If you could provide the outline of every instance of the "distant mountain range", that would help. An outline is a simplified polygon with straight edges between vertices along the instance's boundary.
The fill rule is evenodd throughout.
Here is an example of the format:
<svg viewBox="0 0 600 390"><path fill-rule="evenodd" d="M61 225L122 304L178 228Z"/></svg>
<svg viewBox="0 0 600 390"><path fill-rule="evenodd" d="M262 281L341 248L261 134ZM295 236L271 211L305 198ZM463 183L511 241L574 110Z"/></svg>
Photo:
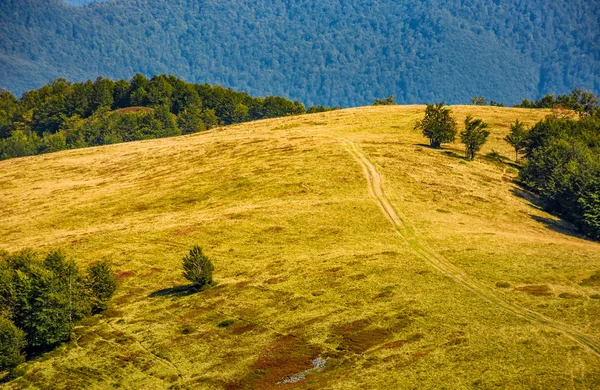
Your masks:
<svg viewBox="0 0 600 390"><path fill-rule="evenodd" d="M60 0L0 0L0 86L18 94L59 77L80 80L97 77L130 78L136 71L150 76L159 73L173 74L192 82L208 82L243 90L255 95L280 95L309 104L353 106L373 103L374 99L394 94L399 103L421 103L444 99L450 103L465 103L475 94L509 104L548 93L564 93L575 87L586 87L600 93L600 1L566 0L512 0L506 1L458 0L250 0L112 0L74 7ZM72 5L83 5L90 0L69 0Z"/></svg>

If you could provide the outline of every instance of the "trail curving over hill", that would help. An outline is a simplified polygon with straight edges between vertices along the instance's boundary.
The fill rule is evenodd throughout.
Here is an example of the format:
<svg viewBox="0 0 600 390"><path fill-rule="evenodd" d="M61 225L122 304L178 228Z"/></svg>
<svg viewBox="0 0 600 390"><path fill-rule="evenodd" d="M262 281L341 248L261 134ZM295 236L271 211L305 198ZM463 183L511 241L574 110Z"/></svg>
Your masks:
<svg viewBox="0 0 600 390"><path fill-rule="evenodd" d="M497 295L487 287L466 275L463 271L441 255L429 248L419 240L413 228L402 214L395 209L383 191L382 178L377 170L355 143L347 139L338 138L363 169L367 180L370 194L374 197L386 218L393 224L396 230L413 251L439 271L487 301L500 307L517 316L536 324L548 326L564 334L600 358L600 343L589 336L566 324L556 321L536 312L507 301Z"/></svg>

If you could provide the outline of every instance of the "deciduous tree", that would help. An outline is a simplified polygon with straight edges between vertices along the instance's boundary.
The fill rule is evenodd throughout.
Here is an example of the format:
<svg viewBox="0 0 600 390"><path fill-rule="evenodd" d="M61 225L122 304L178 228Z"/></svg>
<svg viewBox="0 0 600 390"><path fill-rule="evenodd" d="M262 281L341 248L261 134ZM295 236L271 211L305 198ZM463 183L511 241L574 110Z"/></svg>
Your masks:
<svg viewBox="0 0 600 390"><path fill-rule="evenodd" d="M465 120L465 130L460 134L461 142L465 145L466 153L466 157L472 160L475 158L475 155L485 143L490 132L486 130L488 124L479 119L474 119L472 116L468 115Z"/></svg>
<svg viewBox="0 0 600 390"><path fill-rule="evenodd" d="M451 142L455 141L456 131L456 121L450 116L451 110L444 107L444 101L438 104L427 104L424 118L416 123L414 129L422 132L423 135L430 139L430 145L435 148L440 148L442 143Z"/></svg>

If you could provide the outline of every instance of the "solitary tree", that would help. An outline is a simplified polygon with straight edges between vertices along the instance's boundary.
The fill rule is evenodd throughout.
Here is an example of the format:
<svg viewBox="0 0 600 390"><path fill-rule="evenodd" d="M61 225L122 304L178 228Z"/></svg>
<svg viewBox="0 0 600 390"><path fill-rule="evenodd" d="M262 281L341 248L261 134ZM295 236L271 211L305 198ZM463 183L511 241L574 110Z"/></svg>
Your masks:
<svg viewBox="0 0 600 390"><path fill-rule="evenodd" d="M430 139L430 146L439 149L442 143L455 141L456 131L456 122L450 115L450 109L444 107L444 101L438 104L427 104L424 118L416 123L414 129L422 132L423 135Z"/></svg>
<svg viewBox="0 0 600 390"><path fill-rule="evenodd" d="M184 277L193 283L196 288L201 288L206 286L212 284L212 274L214 267L209 258L203 254L202 248L198 246L194 246L190 251L183 259Z"/></svg>
<svg viewBox="0 0 600 390"><path fill-rule="evenodd" d="M518 162L519 158L519 153L526 145L527 131L524 124L517 119L514 124L511 124L510 129L510 133L503 139L507 142L512 146L515 150L516 161Z"/></svg>
<svg viewBox="0 0 600 390"><path fill-rule="evenodd" d="M472 160L475 158L475 153L478 152L485 143L490 132L486 130L488 124L479 119L473 119L472 116L468 115L465 120L465 130L460 134L461 142L465 144L466 152L466 156Z"/></svg>

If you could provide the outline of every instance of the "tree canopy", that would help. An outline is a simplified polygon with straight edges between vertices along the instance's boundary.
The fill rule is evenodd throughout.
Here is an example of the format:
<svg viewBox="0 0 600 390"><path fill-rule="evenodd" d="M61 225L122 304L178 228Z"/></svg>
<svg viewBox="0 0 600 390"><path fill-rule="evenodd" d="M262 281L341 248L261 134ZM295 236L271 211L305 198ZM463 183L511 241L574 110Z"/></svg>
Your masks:
<svg viewBox="0 0 600 390"><path fill-rule="evenodd" d="M489 126L481 119L475 119L469 114L464 121L465 130L460 133L461 142L465 145L465 149L466 157L472 160L474 160L476 154L485 143L490 133L486 128Z"/></svg>
<svg viewBox="0 0 600 390"><path fill-rule="evenodd" d="M452 142L455 140L456 132L456 122L451 116L451 110L444 107L444 102L436 104L427 104L424 118L416 122L414 129L421 132L426 137L430 139L430 147L439 148L442 143Z"/></svg>
<svg viewBox="0 0 600 390"><path fill-rule="evenodd" d="M253 120L300 114L308 112L302 103L275 96L261 98L253 97L246 93L207 84L191 84L172 76L158 75L149 79L139 73L130 80L112 80L100 77L93 81L73 83L63 78L57 79L37 90L27 91L19 100L8 91L0 91L0 159L4 159L58 151L64 149L84 147L187 134L212 128L218 125L225 125ZM333 108L321 107L309 108L310 112L325 111Z"/></svg>

